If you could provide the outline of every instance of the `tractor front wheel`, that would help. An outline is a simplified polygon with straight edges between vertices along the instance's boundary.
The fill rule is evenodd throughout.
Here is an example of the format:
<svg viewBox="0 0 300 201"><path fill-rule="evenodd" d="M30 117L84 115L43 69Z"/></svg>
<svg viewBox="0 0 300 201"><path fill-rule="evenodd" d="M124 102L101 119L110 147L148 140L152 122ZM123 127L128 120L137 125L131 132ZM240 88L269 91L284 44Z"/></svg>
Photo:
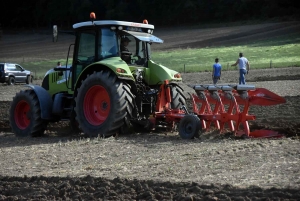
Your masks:
<svg viewBox="0 0 300 201"><path fill-rule="evenodd" d="M131 113L132 109L128 103L129 94L126 89L126 85L117 78L112 72L106 71L99 71L87 76L86 80L83 80L75 99L75 106L76 120L79 125L79 129L82 130L85 135L91 137L95 137L99 136L104 137L109 137L119 132L119 128L124 125L124 119L129 112Z"/></svg>
<svg viewBox="0 0 300 201"><path fill-rule="evenodd" d="M17 93L12 102L10 107L9 114L10 125L12 129L16 136L21 137L28 137L26 136L36 137L41 136L44 132L46 128L47 122L41 119L41 110L39 101L37 96L33 90L25 90Z"/></svg>

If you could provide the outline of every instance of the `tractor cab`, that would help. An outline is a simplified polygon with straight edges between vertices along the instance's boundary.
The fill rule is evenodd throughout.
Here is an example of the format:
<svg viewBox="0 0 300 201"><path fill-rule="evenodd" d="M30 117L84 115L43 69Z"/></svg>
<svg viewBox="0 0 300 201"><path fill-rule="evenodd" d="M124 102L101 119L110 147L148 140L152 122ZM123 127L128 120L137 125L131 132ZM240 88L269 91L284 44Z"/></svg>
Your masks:
<svg viewBox="0 0 300 201"><path fill-rule="evenodd" d="M72 85L74 85L80 75L87 66L98 64L104 65L109 67L116 66L116 62L111 63L112 60L117 61L120 57L123 63L128 65L126 66L148 67L148 62L151 57L151 43L162 43L164 41L153 35L152 36L154 26L150 24L108 20L102 20L100 21L90 21L78 23L73 25L76 35L76 40L74 50L72 68L73 72L72 79L74 81Z"/></svg>
<svg viewBox="0 0 300 201"><path fill-rule="evenodd" d="M159 43L163 43L163 40L162 40L155 36L151 34L142 32L141 30L137 29L127 28L131 30L135 30L137 31L133 31L123 30L118 32L120 44L120 54L122 59L129 65L135 65L147 67L148 66L148 62L151 58L151 44L154 42Z"/></svg>

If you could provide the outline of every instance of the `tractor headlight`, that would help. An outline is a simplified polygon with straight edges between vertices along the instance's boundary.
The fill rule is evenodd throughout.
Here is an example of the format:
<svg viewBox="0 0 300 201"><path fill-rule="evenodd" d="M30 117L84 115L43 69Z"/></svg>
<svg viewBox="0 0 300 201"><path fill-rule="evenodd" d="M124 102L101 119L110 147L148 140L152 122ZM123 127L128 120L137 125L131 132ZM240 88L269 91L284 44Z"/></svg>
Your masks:
<svg viewBox="0 0 300 201"><path fill-rule="evenodd" d="M181 74L179 73L178 73L174 75L174 78L181 78Z"/></svg>
<svg viewBox="0 0 300 201"><path fill-rule="evenodd" d="M118 73L127 73L126 70L125 70L121 68L117 68L116 71Z"/></svg>

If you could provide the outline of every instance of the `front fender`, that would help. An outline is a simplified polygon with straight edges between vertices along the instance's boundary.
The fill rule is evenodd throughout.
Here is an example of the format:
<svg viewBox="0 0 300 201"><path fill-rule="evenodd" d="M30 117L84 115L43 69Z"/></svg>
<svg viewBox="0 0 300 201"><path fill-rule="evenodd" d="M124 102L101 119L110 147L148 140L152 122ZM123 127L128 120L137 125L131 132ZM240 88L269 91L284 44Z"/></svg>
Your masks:
<svg viewBox="0 0 300 201"><path fill-rule="evenodd" d="M52 120L52 109L53 101L49 93L45 89L40 86L36 85L25 85L25 86L30 88L34 91L38 98L40 106L41 112L41 118L47 120Z"/></svg>

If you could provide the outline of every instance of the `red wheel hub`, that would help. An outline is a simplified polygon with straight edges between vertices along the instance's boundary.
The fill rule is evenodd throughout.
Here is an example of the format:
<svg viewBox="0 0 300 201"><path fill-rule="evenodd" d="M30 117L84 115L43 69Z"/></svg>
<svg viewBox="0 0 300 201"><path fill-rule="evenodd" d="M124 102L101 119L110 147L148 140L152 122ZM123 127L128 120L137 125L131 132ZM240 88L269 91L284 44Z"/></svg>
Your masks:
<svg viewBox="0 0 300 201"><path fill-rule="evenodd" d="M30 122L30 117L29 113L30 109L30 105L25 101L23 100L19 102L18 103L14 111L14 118L17 126L21 129L25 129L29 126Z"/></svg>
<svg viewBox="0 0 300 201"><path fill-rule="evenodd" d="M98 85L91 87L86 93L83 105L85 117L90 124L96 126L101 125L107 118L110 112L110 97L108 93L105 88L100 85Z"/></svg>

